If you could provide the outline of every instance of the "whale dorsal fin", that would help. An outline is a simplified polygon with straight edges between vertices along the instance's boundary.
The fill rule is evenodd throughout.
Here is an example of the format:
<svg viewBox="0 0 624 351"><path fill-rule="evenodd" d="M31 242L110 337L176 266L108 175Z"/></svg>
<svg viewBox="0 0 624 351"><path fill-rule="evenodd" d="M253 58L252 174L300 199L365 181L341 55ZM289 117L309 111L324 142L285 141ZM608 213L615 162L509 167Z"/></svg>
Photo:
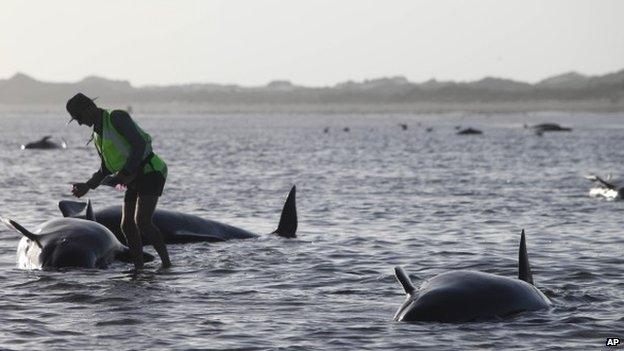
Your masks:
<svg viewBox="0 0 624 351"><path fill-rule="evenodd" d="M39 248L43 248L39 240L39 236L29 231L16 222L12 220L3 218L2 221L5 225L11 229L16 230L29 239L35 242Z"/></svg>
<svg viewBox="0 0 624 351"><path fill-rule="evenodd" d="M87 203L86 214L86 218L87 220L96 221L96 219L92 206L90 199L89 199Z"/></svg>
<svg viewBox="0 0 624 351"><path fill-rule="evenodd" d="M78 215L86 208L87 204L83 202L64 200L58 202L58 206L64 217L73 217Z"/></svg>
<svg viewBox="0 0 624 351"><path fill-rule="evenodd" d="M290 238L295 238L298 224L296 206L296 186L293 186L290 191L288 196L285 202L281 215L279 224L277 229L273 233L283 237Z"/></svg>
<svg viewBox="0 0 624 351"><path fill-rule="evenodd" d="M528 283L533 284L533 279L529 261L526 246L524 228L522 231L519 252L519 259L518 278Z"/></svg>
<svg viewBox="0 0 624 351"><path fill-rule="evenodd" d="M408 294L412 294L415 290L415 288L411 281L411 280L408 275L403 269L403 268L399 266L395 267L395 276L399 282L400 282L404 289L407 295Z"/></svg>

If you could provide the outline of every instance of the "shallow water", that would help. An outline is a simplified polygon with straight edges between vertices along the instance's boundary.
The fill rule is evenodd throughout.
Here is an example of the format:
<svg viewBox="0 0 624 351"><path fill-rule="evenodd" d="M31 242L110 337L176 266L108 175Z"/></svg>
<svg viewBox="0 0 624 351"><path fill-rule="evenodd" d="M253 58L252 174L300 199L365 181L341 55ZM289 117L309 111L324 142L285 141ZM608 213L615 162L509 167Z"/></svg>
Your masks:
<svg viewBox="0 0 624 351"><path fill-rule="evenodd" d="M162 271L155 262L138 276L120 262L105 270L27 271L14 268L18 234L0 227L0 347L13 350L52 349L419 349L602 349L608 336L624 338L624 215L624 202L588 197L591 184L582 176L589 173L621 175L624 156L624 115L543 113L495 115L325 114L147 114L138 112L134 116L155 139L154 148L168 162L170 175L160 206L216 219L259 233L274 231L284 199L293 183L298 186L299 239L289 240L266 235L250 240L169 246L174 268ZM60 215L56 202L70 198L68 182L86 180L100 165L92 146L83 147L90 133L86 127L65 126L66 115L60 112L6 112L0 118L0 215L14 219L28 228ZM528 313L500 321L457 324L392 322L393 315L404 299L403 291L392 275L394 265L403 265L417 286L425 279L452 269L473 269L512 277L516 275L519 234L524 227L536 285L554 302L552 310ZM65 138L71 148L57 151L19 150L19 145L47 134ZM533 135L521 125L554 121L574 128L574 132ZM88 194L96 208L121 203L123 193L104 187ZM456 124L483 129L482 136L454 136ZM397 123L409 124L404 132Z"/></svg>

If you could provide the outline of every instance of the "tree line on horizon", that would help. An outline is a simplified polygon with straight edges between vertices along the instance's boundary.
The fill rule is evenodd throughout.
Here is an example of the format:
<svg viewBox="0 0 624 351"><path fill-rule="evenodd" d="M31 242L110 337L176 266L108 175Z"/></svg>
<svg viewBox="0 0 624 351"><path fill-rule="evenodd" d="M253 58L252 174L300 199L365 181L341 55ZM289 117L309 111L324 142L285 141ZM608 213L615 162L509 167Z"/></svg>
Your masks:
<svg viewBox="0 0 624 351"><path fill-rule="evenodd" d="M11 104L34 104L57 103L79 91L91 96L97 96L109 102L140 103L166 103L171 102L229 104L347 104L440 103L491 103L557 101L600 101L612 105L624 100L624 69L614 73L598 76L586 76L572 72L548 78L534 84L489 77L473 82L461 82L429 80L423 83L414 83L401 76L367 80L360 82L349 81L326 87L308 87L295 85L286 80L274 81L264 86L246 87L235 85L203 84L192 84L134 87L128 81L107 79L93 76L74 83L57 83L40 81L21 73L0 81L0 103Z"/></svg>

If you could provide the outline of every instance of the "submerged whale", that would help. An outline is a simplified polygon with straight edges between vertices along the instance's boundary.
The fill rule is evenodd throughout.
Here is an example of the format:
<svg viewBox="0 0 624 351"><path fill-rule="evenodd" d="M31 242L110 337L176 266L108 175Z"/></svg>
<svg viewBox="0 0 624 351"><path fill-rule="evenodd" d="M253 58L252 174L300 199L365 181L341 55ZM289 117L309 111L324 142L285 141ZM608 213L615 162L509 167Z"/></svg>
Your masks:
<svg viewBox="0 0 624 351"><path fill-rule="evenodd" d="M584 177L591 181L601 184L596 187L590 189L589 194L590 197L603 197L608 200L621 200L624 196L624 187L620 187L616 182L611 180L610 176L605 180L598 176L594 175L588 175Z"/></svg>
<svg viewBox="0 0 624 351"><path fill-rule="evenodd" d="M536 132L536 133L551 132L567 132L572 131L572 128L567 127L563 127L558 124L554 123L541 123L543 124L539 124L528 127L529 126L525 126L525 128L529 128Z"/></svg>
<svg viewBox="0 0 624 351"><path fill-rule="evenodd" d="M462 130L461 130L456 133L458 135L480 135L484 133L480 130L472 128L467 128Z"/></svg>
<svg viewBox="0 0 624 351"><path fill-rule="evenodd" d="M52 136L44 136L43 138L38 141L29 143L20 146L22 150L27 149L63 149L67 148L67 143L63 140L61 144L60 144L50 141L51 137Z"/></svg>
<svg viewBox="0 0 624 351"><path fill-rule="evenodd" d="M172 244L198 242L217 242L236 239L258 238L258 234L226 224L192 215L174 211L156 209L152 220L162 233L165 243ZM278 227L272 234L287 238L295 238L297 229L296 194L296 186L293 186L284 204ZM120 228L122 210L121 206L110 206L94 213L95 220L103 225L113 232L119 241L126 244L126 240ZM87 212L94 212L89 203L63 200L59 202L59 207L64 217L82 217L82 213L86 207ZM142 236L143 245L151 243L148 237Z"/></svg>
<svg viewBox="0 0 624 351"><path fill-rule="evenodd" d="M18 267L25 269L56 269L68 267L93 268L105 268L112 262L116 260L131 263L132 259L129 249L124 245L105 227L89 219L61 218L48 221L39 226L34 233L29 231L11 219L2 219L3 223L9 228L17 231L23 235L18 245L17 254ZM144 259L147 263L155 258L151 255L144 253Z"/></svg>
<svg viewBox="0 0 624 351"><path fill-rule="evenodd" d="M427 280L417 291L409 277L401 267L395 267L396 278L402 285L407 295L407 299L394 315L394 321L425 321L448 322L465 322L506 317L520 312L544 309L548 308L552 302L538 289L534 285L526 248L524 229L522 232L519 253L519 280L482 272L461 270L444 273Z"/></svg>

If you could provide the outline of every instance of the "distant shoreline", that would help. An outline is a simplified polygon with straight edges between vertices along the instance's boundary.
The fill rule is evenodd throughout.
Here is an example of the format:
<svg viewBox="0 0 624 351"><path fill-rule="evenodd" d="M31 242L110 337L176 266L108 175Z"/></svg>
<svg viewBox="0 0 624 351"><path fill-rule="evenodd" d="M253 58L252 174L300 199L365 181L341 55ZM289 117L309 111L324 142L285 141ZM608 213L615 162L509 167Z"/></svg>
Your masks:
<svg viewBox="0 0 624 351"><path fill-rule="evenodd" d="M314 88L295 85L288 81L274 81L262 87L245 87L234 85L202 84L191 84L170 86L134 87L128 81L114 80L98 77L88 77L75 83L55 83L39 81L24 74L17 74L6 80L0 80L0 103L9 106L46 104L63 108L68 98L80 91L91 98L99 97L98 105L122 108L132 105L137 112L142 110L167 109L205 113L253 113L257 112L320 113L447 113L451 112L470 113L512 113L541 111L598 112L624 112L624 70L599 76L586 76L572 72L548 78L533 84L499 78L487 77L474 82L432 81L414 83L401 76L379 78L360 82L348 81L329 87Z"/></svg>

